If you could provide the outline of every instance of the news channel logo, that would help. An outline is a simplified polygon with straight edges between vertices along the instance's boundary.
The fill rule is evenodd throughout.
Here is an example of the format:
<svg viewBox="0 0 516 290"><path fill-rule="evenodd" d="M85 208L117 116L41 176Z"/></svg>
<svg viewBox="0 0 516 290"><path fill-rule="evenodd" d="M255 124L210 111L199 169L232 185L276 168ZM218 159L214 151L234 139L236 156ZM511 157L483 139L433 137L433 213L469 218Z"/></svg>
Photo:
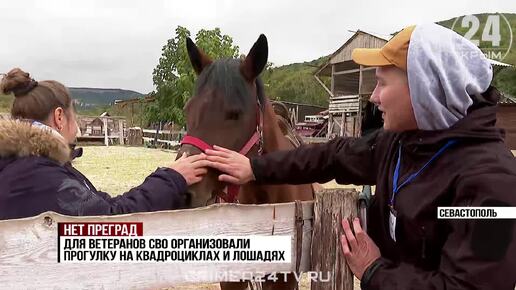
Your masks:
<svg viewBox="0 0 516 290"><path fill-rule="evenodd" d="M508 19L504 14L498 13L488 14L467 15L455 18L451 26L451 29L469 40L477 46L478 46L487 58L501 62L505 60L511 51L513 39L513 33L510 21Z"/></svg>

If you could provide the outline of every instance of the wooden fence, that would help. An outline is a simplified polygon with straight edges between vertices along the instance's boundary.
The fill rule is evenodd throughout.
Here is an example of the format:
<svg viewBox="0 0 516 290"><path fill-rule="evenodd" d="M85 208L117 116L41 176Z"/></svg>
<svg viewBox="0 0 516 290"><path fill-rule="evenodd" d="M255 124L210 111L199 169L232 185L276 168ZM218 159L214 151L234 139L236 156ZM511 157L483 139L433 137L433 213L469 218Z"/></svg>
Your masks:
<svg viewBox="0 0 516 290"><path fill-rule="evenodd" d="M172 149L180 145L181 138L186 134L186 131L161 130L158 129L142 129L143 136L143 140L145 144L156 147L162 147Z"/></svg>
<svg viewBox="0 0 516 290"><path fill-rule="evenodd" d="M229 271L236 277L244 273L266 273L292 271L321 271L328 274L328 282L312 282L312 289L339 290L353 290L353 277L344 261L340 248L340 219L356 215L357 192L353 190L325 190L318 194L315 202L303 202L257 205L215 204L205 208L112 216L82 217L71 217L49 212L30 218L0 221L0 285L7 289L43 289L52 288L66 289L78 287L92 289L154 289L184 284L232 281L231 276L220 275ZM57 262L57 223L62 222L143 222L145 236L204 236L223 235L227 236L270 235L291 235L292 251L291 263L185 263L70 263L62 264ZM218 280L212 277L226 277Z"/></svg>

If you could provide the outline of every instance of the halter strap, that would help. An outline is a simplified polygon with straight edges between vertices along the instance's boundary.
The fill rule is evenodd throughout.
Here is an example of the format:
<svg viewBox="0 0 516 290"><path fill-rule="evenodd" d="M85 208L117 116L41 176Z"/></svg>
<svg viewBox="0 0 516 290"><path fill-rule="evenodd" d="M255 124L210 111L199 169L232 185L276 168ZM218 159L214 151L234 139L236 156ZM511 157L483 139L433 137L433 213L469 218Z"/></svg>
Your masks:
<svg viewBox="0 0 516 290"><path fill-rule="evenodd" d="M258 153L260 156L263 152L263 114L260 102L257 98L257 124L255 132L239 151L239 153L243 155L247 155L252 148L258 143ZM213 149L213 146L207 143L201 139L190 135L185 135L180 143L181 145L186 144L191 145L195 147L204 152L208 149ZM217 204L222 200L229 203L234 203L239 192L241 186L232 184L227 184L227 192L225 196L217 195Z"/></svg>
<svg viewBox="0 0 516 290"><path fill-rule="evenodd" d="M204 152L208 149L213 149L213 147L207 143L200 139L189 135L185 135L180 144L183 145L183 144L187 144L192 145Z"/></svg>

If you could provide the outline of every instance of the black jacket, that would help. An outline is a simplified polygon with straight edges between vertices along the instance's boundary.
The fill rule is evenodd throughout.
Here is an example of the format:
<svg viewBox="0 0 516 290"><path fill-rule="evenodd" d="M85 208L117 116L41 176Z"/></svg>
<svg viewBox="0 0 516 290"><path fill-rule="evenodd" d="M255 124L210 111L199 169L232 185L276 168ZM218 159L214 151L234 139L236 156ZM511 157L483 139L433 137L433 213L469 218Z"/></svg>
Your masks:
<svg viewBox="0 0 516 290"><path fill-rule="evenodd" d="M324 144L303 146L295 150L273 153L252 159L253 172L258 183L289 183L326 182L333 179L342 184L365 184L376 185L376 195L369 209L368 233L381 250L382 258L376 261L365 273L362 282L362 289L388 290L401 289L473 289L514 290L516 279L516 230L514 220L496 220L437 219L437 206L516 206L516 160L503 142L504 131L495 127L498 92L492 88L483 95L487 102L475 104L466 117L449 129L437 131L412 131L399 134L382 130L361 138L339 138ZM389 236L389 201L392 195L393 175L398 158L398 150L401 145L401 168L399 180L403 181L419 169L449 140L457 141L424 170L413 182L401 188L395 198L394 208L397 212L396 229L396 242Z"/></svg>
<svg viewBox="0 0 516 290"><path fill-rule="evenodd" d="M71 165L71 156L69 147L58 137L39 128L33 127L28 123L16 121L0 121L0 219L10 219L34 216L46 211L54 211L62 214L78 216L89 215L107 215L151 211L175 209L184 207L187 199L187 185L185 179L177 172L168 168L160 168L153 173L140 185L119 196L111 197L106 193L97 190L89 180Z"/></svg>

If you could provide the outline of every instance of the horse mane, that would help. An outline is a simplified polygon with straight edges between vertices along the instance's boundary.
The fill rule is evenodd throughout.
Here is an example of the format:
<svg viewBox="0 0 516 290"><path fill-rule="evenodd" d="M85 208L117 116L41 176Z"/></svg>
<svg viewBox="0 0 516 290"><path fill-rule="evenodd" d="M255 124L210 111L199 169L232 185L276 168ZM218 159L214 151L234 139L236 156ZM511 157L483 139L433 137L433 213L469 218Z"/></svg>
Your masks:
<svg viewBox="0 0 516 290"><path fill-rule="evenodd" d="M261 108L260 108L262 111L263 113L266 99L264 87L262 80L258 77L255 81L255 83L257 90L257 97L259 101Z"/></svg>

